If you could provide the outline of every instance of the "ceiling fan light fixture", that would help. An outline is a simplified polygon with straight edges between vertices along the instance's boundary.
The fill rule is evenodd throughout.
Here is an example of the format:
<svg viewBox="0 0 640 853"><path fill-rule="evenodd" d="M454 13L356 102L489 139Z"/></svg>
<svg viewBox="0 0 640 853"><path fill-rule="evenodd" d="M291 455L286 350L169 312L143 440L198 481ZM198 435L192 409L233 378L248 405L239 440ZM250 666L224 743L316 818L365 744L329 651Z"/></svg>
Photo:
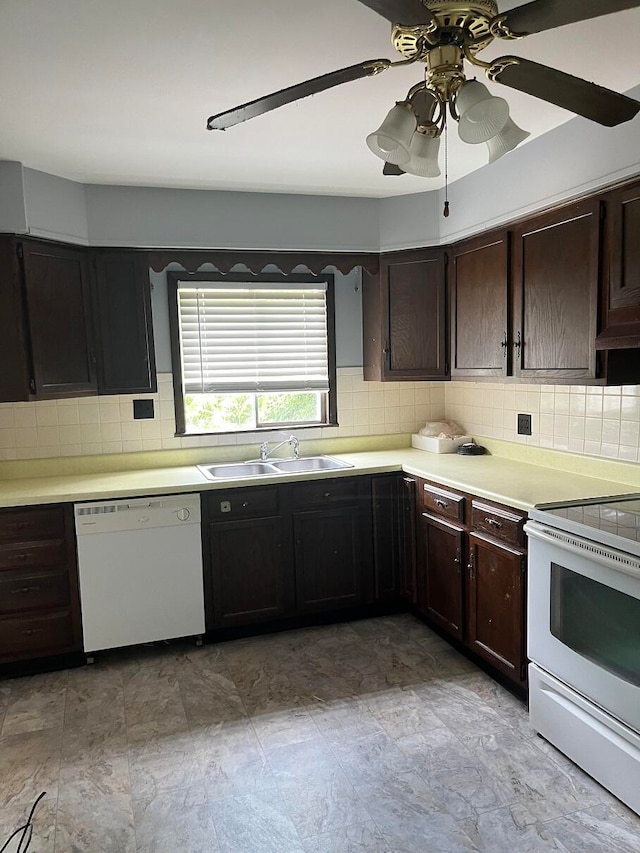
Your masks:
<svg viewBox="0 0 640 853"><path fill-rule="evenodd" d="M491 95L486 86L475 80L466 81L460 88L455 104L459 119L458 133L462 141L469 144L477 144L488 141L500 133L509 119L509 106L505 99Z"/></svg>
<svg viewBox="0 0 640 853"><path fill-rule="evenodd" d="M441 175L441 171L439 167L438 160L440 145L440 137L433 137L419 132L415 132L411 140L410 151L411 156L408 163L403 166L403 170L408 173L421 177L437 177Z"/></svg>
<svg viewBox="0 0 640 853"><path fill-rule="evenodd" d="M389 112L380 127L366 138L367 145L372 152L381 159L399 166L403 166L410 161L410 146L412 138L417 126L417 119L409 103L405 101L397 103Z"/></svg>
<svg viewBox="0 0 640 853"><path fill-rule="evenodd" d="M529 132L522 129L509 117L503 129L495 136L487 142L489 154L489 163L493 163L510 151L515 149L518 145L530 136Z"/></svg>

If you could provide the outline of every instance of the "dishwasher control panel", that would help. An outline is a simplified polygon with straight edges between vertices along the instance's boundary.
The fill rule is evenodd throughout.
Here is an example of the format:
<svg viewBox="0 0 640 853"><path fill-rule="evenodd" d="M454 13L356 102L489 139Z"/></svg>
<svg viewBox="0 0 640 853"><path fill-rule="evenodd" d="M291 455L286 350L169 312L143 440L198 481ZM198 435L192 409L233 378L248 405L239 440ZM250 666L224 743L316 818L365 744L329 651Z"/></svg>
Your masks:
<svg viewBox="0 0 640 853"><path fill-rule="evenodd" d="M185 494L109 501L90 502L74 505L74 511L76 530L78 536L94 533L98 533L188 524L199 524L201 520L200 494Z"/></svg>

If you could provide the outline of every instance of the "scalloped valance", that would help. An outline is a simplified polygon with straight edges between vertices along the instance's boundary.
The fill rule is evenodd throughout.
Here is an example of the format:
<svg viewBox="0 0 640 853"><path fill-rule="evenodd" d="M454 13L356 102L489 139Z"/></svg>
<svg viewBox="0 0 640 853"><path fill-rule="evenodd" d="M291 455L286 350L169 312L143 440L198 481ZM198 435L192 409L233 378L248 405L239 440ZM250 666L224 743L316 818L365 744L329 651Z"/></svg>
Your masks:
<svg viewBox="0 0 640 853"><path fill-rule="evenodd" d="M195 272L207 262L223 273L228 273L237 264L245 265L254 275L261 273L266 266L274 265L284 274L289 274L298 266L305 266L311 273L318 275L328 267L334 267L344 275L357 267L362 267L372 275L377 274L379 267L379 255L372 253L287 252L269 251L205 249L201 250L179 249L148 250L149 264L154 271L161 272L171 263L178 263L189 272Z"/></svg>

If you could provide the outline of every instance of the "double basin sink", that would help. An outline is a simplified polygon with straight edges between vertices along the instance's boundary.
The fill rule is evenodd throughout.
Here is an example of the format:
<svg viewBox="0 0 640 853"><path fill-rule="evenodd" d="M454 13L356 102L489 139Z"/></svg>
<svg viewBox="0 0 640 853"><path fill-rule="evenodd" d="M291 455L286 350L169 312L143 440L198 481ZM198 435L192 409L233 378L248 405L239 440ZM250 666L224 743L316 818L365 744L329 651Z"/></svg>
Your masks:
<svg viewBox="0 0 640 853"><path fill-rule="evenodd" d="M225 464L197 465L198 470L206 477L211 480L224 479L236 479L278 474L302 473L353 468L352 464L327 456L316 456L282 459L275 459L271 461L250 461L241 463Z"/></svg>

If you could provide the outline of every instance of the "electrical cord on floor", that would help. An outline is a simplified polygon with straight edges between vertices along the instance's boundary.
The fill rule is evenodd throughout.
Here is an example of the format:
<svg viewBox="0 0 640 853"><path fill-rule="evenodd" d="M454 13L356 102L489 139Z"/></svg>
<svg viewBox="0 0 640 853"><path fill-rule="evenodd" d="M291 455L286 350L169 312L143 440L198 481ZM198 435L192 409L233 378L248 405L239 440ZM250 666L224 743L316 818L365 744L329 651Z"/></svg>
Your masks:
<svg viewBox="0 0 640 853"><path fill-rule="evenodd" d="M34 803L25 824L21 826L12 833L0 849L0 853L7 850L8 846L13 839L21 835L16 853L27 853L31 842L33 831L33 824L32 822L35 811L39 803L47 793L43 791L37 798Z"/></svg>

